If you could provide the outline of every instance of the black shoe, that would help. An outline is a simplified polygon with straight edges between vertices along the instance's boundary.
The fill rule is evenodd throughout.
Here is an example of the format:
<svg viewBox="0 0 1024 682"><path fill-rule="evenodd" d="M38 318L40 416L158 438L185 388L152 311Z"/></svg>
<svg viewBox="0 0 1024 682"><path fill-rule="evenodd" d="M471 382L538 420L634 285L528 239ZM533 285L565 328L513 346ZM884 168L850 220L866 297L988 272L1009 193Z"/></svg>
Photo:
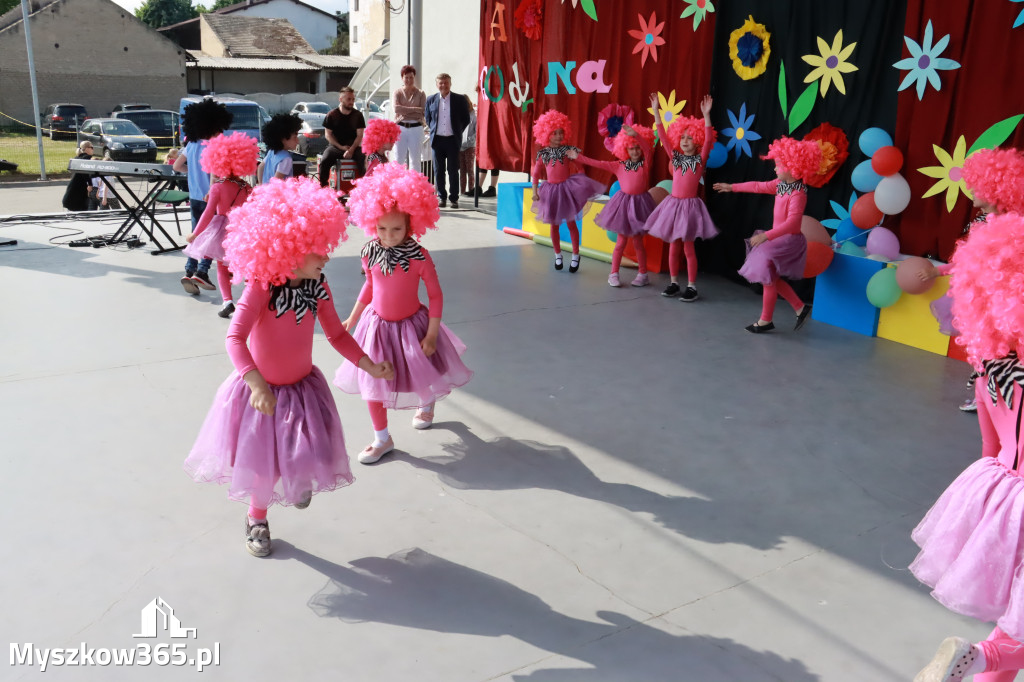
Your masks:
<svg viewBox="0 0 1024 682"><path fill-rule="evenodd" d="M195 296L199 294L200 292L198 285L193 280L191 275L186 274L180 281L186 293Z"/></svg>
<svg viewBox="0 0 1024 682"><path fill-rule="evenodd" d="M204 289L211 290L215 290L216 286L212 282L207 272L202 271L198 271L191 278L195 284Z"/></svg>
<svg viewBox="0 0 1024 682"><path fill-rule="evenodd" d="M439 202L439 208L447 208L447 200L442 198Z"/></svg>
<svg viewBox="0 0 1024 682"><path fill-rule="evenodd" d="M559 271L563 269L563 260L561 254L556 254L554 262L554 269Z"/></svg>
<svg viewBox="0 0 1024 682"><path fill-rule="evenodd" d="M571 259L569 269L569 273L575 273L579 270L580 264L580 257L578 254L574 254Z"/></svg>
<svg viewBox="0 0 1024 682"><path fill-rule="evenodd" d="M699 297L698 293L695 287L687 286L680 296L678 300L685 302L692 302L698 299Z"/></svg>
<svg viewBox="0 0 1024 682"><path fill-rule="evenodd" d="M802 311L797 315L796 323L794 329L795 331L801 329L810 315L812 306L809 304L804 304Z"/></svg>
<svg viewBox="0 0 1024 682"><path fill-rule="evenodd" d="M660 295L667 297L671 297L678 296L681 290L678 284L672 281L663 291Z"/></svg>
<svg viewBox="0 0 1024 682"><path fill-rule="evenodd" d="M453 199L452 199L450 203L450 208L454 209L458 209L459 207L457 200Z"/></svg>
<svg viewBox="0 0 1024 682"><path fill-rule="evenodd" d="M235 311L235 306L232 301L229 301L224 304L218 312L218 316L225 319L230 317Z"/></svg>
<svg viewBox="0 0 1024 682"><path fill-rule="evenodd" d="M759 325L756 323L746 326L745 329L749 332L757 334L768 332L775 329L773 322L769 322L763 325Z"/></svg>
<svg viewBox="0 0 1024 682"><path fill-rule="evenodd" d="M496 190L494 187L490 187L480 195L481 197L492 198L496 196Z"/></svg>
<svg viewBox="0 0 1024 682"><path fill-rule="evenodd" d="M474 188L463 192L462 196L471 198L475 196L476 194L476 189Z"/></svg>

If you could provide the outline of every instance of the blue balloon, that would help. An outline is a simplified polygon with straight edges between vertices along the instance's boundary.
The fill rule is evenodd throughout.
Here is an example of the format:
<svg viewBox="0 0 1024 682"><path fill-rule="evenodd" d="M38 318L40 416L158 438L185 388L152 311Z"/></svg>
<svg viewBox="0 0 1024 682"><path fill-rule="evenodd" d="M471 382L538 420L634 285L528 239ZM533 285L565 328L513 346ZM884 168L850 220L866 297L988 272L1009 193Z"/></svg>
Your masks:
<svg viewBox="0 0 1024 682"><path fill-rule="evenodd" d="M869 232L855 226L849 217L841 221L834 236L835 242L850 243L860 247L865 247Z"/></svg>
<svg viewBox="0 0 1024 682"><path fill-rule="evenodd" d="M611 184L608 194L609 198L610 198L620 191L620 184L617 180Z"/></svg>
<svg viewBox="0 0 1024 682"><path fill-rule="evenodd" d="M865 257L866 253L863 248L850 242L845 242L840 246L839 252L845 255L857 257Z"/></svg>
<svg viewBox="0 0 1024 682"><path fill-rule="evenodd" d="M872 169L870 158L862 162L855 167L851 175L851 180L854 188L860 192L865 193L874 191L883 178Z"/></svg>
<svg viewBox="0 0 1024 682"><path fill-rule="evenodd" d="M865 129L859 136L859 147L863 153L870 157L881 147L893 145L893 141L890 135L883 129L876 127Z"/></svg>
<svg viewBox="0 0 1024 682"><path fill-rule="evenodd" d="M707 160L707 168L717 168L723 166L729 156L725 146L719 142L715 142Z"/></svg>

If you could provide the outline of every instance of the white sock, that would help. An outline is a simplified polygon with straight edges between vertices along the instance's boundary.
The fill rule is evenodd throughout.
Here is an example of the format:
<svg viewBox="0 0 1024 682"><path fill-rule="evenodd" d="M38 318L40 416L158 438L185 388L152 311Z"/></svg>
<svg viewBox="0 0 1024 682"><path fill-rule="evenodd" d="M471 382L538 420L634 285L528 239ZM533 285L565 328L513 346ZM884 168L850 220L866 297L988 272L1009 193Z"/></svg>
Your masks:
<svg viewBox="0 0 1024 682"><path fill-rule="evenodd" d="M419 407L417 410L423 413L427 413L432 414L434 409L434 403L424 406Z"/></svg>
<svg viewBox="0 0 1024 682"><path fill-rule="evenodd" d="M688 282L687 286L691 288L696 288L694 282Z"/></svg>
<svg viewBox="0 0 1024 682"><path fill-rule="evenodd" d="M231 299L224 299L222 304L222 308L226 308L228 305L233 304L233 300Z"/></svg>
<svg viewBox="0 0 1024 682"><path fill-rule="evenodd" d="M580 262L580 254L573 254L572 257L572 263L577 264Z"/></svg>
<svg viewBox="0 0 1024 682"><path fill-rule="evenodd" d="M384 428L383 430L378 431L374 430L375 439L373 444L375 447L383 445L390 437L388 428Z"/></svg>
<svg viewBox="0 0 1024 682"><path fill-rule="evenodd" d="M976 657L972 664L968 667L963 676L965 679L969 676L984 672L987 664L985 656L981 648L976 644L971 645Z"/></svg>

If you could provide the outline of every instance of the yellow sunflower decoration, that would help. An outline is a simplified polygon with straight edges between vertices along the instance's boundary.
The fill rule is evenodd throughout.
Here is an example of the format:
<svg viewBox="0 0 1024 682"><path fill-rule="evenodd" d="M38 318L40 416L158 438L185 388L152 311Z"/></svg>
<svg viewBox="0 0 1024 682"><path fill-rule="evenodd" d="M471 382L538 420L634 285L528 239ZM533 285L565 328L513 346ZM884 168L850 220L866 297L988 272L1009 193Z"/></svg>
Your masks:
<svg viewBox="0 0 1024 682"><path fill-rule="evenodd" d="M744 80L752 80L765 72L770 54L770 34L764 25L754 21L751 15L742 26L731 33L729 43L730 55L735 72Z"/></svg>

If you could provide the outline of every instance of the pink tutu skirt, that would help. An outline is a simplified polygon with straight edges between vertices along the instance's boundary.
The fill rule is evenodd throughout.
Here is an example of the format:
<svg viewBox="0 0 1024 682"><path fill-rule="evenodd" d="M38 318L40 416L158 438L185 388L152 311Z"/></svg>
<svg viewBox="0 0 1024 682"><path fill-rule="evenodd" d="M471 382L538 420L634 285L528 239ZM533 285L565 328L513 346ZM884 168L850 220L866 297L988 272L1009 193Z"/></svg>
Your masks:
<svg viewBox="0 0 1024 682"><path fill-rule="evenodd" d="M559 225L562 221L574 221L590 200L604 192L604 186L582 173L576 173L559 183L545 182L540 185L531 209L542 223Z"/></svg>
<svg viewBox="0 0 1024 682"><path fill-rule="evenodd" d="M604 229L627 237L644 234L646 221L656 207L653 197L647 191L639 194L630 194L620 191L612 197L594 219L595 223Z"/></svg>
<svg viewBox="0 0 1024 682"><path fill-rule="evenodd" d="M209 258L221 261L225 261L225 253L223 245L223 241L226 235L227 221L227 216L218 214L214 216L199 235L189 244L183 250L186 255L198 260Z"/></svg>
<svg viewBox="0 0 1024 682"><path fill-rule="evenodd" d="M335 376L334 382L343 392L360 395L364 400L382 402L387 409L410 409L428 405L448 395L452 389L466 384L474 374L463 363L460 357L467 347L443 322L438 335L435 353L427 358L419 344L428 329L429 319L427 308L422 306L413 316L397 321L383 320L371 306L366 308L352 336L374 362L390 361L394 366L395 378L389 381L372 377L347 361L342 364Z"/></svg>
<svg viewBox="0 0 1024 682"><path fill-rule="evenodd" d="M322 372L314 366L310 374L295 384L270 387L277 400L274 414L270 416L258 412L249 403L251 391L238 373L234 371L218 390L210 410L184 466L187 473L196 481L229 484L228 495L231 499L269 505L275 503L289 505L301 500L306 491L317 493L346 486L353 481L343 437L342 426L330 387Z"/></svg>
<svg viewBox="0 0 1024 682"><path fill-rule="evenodd" d="M959 333L953 324L953 315L952 311L953 297L948 289L943 296L931 302L930 308L933 315L939 323L939 331L943 334L950 336L957 336Z"/></svg>
<svg viewBox="0 0 1024 682"><path fill-rule="evenodd" d="M745 261L738 273L752 283L771 284L780 276L792 279L803 279L806 264L807 244L806 238L800 233L784 235L776 239L766 241L751 249L747 241L748 254ZM758 230L755 234L764 233Z"/></svg>
<svg viewBox="0 0 1024 682"><path fill-rule="evenodd" d="M668 242L678 240L693 241L699 238L707 240L717 236L718 231L710 217L703 201L698 198L679 198L669 195L659 203L647 222L647 230L650 235Z"/></svg>
<svg viewBox="0 0 1024 682"><path fill-rule="evenodd" d="M909 568L921 582L932 588L932 596L952 611L986 622L994 622L1014 639L1024 640L1024 541L1024 480L1009 470L993 457L984 457L968 467L947 489L912 533L912 537L922 550Z"/></svg>

